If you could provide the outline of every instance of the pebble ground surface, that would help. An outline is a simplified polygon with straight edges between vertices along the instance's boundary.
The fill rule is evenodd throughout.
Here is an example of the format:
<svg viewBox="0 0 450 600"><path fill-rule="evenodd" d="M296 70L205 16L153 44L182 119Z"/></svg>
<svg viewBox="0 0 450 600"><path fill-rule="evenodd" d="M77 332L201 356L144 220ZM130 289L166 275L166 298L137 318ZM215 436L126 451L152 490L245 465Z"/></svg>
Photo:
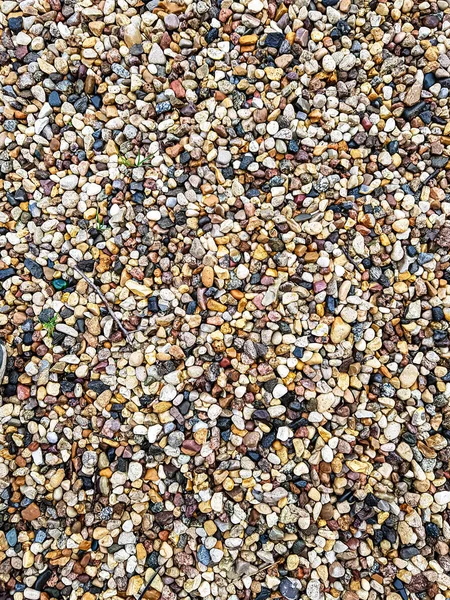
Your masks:
<svg viewBox="0 0 450 600"><path fill-rule="evenodd" d="M450 598L450 207L449 178L450 1L404 0L177 0L3 0L0 4L0 334L9 355L0 401L0 600L180 600L187 599L254 600L421 600Z"/></svg>

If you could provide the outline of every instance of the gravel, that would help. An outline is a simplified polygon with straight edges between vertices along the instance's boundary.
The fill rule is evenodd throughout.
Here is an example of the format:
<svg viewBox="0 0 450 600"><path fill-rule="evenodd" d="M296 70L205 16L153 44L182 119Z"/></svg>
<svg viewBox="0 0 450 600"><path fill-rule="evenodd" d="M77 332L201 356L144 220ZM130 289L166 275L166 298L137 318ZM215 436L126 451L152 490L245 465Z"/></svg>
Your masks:
<svg viewBox="0 0 450 600"><path fill-rule="evenodd" d="M349 0L149 1L2 0L0 10L0 600L110 599L341 600L443 600L450 597L450 407L450 213L449 176L450 2L353 3Z"/></svg>

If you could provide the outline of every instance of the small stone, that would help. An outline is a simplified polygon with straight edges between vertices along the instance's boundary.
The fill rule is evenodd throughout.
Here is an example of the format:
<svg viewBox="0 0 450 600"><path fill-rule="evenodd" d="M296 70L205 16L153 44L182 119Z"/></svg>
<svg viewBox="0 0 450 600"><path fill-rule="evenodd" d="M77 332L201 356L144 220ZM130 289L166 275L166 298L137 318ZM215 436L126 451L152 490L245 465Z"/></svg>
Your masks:
<svg viewBox="0 0 450 600"><path fill-rule="evenodd" d="M331 328L330 337L332 342L336 344L340 343L347 338L350 333L352 327L348 323L344 322L341 317L336 317L333 322Z"/></svg>
<svg viewBox="0 0 450 600"><path fill-rule="evenodd" d="M419 375L419 372L416 366L412 364L407 364L400 375L400 382L402 387L408 389L412 387L415 383Z"/></svg>
<svg viewBox="0 0 450 600"><path fill-rule="evenodd" d="M150 52L148 58L149 64L161 65L165 65L166 63L166 58L161 47L157 44L153 44Z"/></svg>
<svg viewBox="0 0 450 600"><path fill-rule="evenodd" d="M26 508L21 511L21 517L27 521L32 521L39 518L41 514L41 512L39 508L35 503L30 503Z"/></svg>

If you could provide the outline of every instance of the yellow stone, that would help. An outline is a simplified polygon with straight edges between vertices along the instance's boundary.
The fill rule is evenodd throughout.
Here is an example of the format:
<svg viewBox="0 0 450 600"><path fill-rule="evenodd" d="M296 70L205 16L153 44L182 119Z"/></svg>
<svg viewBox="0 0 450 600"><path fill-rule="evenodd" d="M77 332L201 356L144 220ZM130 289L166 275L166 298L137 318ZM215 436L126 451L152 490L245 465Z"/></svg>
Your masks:
<svg viewBox="0 0 450 600"><path fill-rule="evenodd" d="M268 254L264 248L261 244L258 244L253 254L253 257L258 260L265 260L268 256Z"/></svg>
<svg viewBox="0 0 450 600"><path fill-rule="evenodd" d="M139 283L133 280L130 280L126 282L125 286L134 294L138 296L146 298L152 294L152 290L146 286Z"/></svg>
<svg viewBox="0 0 450 600"><path fill-rule="evenodd" d="M245 35L240 37L239 42L240 46L244 46L251 45L256 43L259 37L255 34L251 34L249 35Z"/></svg>
<svg viewBox="0 0 450 600"><path fill-rule="evenodd" d="M139 542L136 546L136 556L138 563L142 564L145 563L146 557L147 557L147 553L143 544Z"/></svg>
<svg viewBox="0 0 450 600"><path fill-rule="evenodd" d="M65 475L64 469L58 469L55 474L53 474L50 478L48 483L46 484L46 488L50 491L52 491L56 489L61 483L64 479Z"/></svg>
<svg viewBox="0 0 450 600"><path fill-rule="evenodd" d="M265 67L265 72L269 80L277 81L281 80L284 74L284 70L280 68L269 67Z"/></svg>
<svg viewBox="0 0 450 600"><path fill-rule="evenodd" d="M196 443L200 445L204 444L206 442L208 431L205 427L196 431L193 436Z"/></svg>
<svg viewBox="0 0 450 600"><path fill-rule="evenodd" d="M207 306L209 310L212 310L218 312L224 312L228 309L227 308L226 306L212 299L208 299Z"/></svg>
<svg viewBox="0 0 450 600"><path fill-rule="evenodd" d="M351 329L351 325L343 321L341 317L337 316L332 323L331 330L330 334L331 340L334 344L338 344L347 338L350 333Z"/></svg>
<svg viewBox="0 0 450 600"><path fill-rule="evenodd" d="M212 536L216 533L217 529L217 527L213 520L209 520L205 522L203 526L208 536Z"/></svg>
<svg viewBox="0 0 450 600"><path fill-rule="evenodd" d="M172 407L172 403L167 401L162 401L154 405L153 410L154 413L159 414L163 413L167 411Z"/></svg>
<svg viewBox="0 0 450 600"><path fill-rule="evenodd" d="M145 583L144 582L141 576L136 575L132 577L131 577L128 583L128 584L126 592L127 596L136 596L143 585Z"/></svg>
<svg viewBox="0 0 450 600"><path fill-rule="evenodd" d="M363 462L358 460L349 460L351 461L346 461L346 464L351 471L358 473L362 473L368 475L372 472L373 468L372 464L367 462Z"/></svg>

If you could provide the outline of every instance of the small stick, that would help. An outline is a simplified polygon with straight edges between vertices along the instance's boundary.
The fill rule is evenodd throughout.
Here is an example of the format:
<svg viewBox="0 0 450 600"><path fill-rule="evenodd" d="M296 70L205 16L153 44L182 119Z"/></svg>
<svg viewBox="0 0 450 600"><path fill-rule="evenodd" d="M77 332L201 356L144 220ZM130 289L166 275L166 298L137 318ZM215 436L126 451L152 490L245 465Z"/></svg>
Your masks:
<svg viewBox="0 0 450 600"><path fill-rule="evenodd" d="M139 600L142 600L145 594L149 588L151 584L156 577L162 569L163 565L160 565L155 571L153 575L150 578L144 589L139 596Z"/></svg>
<svg viewBox="0 0 450 600"><path fill-rule="evenodd" d="M268 569L279 564L283 560L284 556L276 561L267 565L266 565L258 570L255 574L255 575Z"/></svg>
<svg viewBox="0 0 450 600"><path fill-rule="evenodd" d="M101 291L88 276L84 273L75 265L72 268L91 286L100 297L109 313L117 325L119 329L123 334L127 342L131 343L131 339L129 337L129 333L123 326L115 314L104 294Z"/></svg>

